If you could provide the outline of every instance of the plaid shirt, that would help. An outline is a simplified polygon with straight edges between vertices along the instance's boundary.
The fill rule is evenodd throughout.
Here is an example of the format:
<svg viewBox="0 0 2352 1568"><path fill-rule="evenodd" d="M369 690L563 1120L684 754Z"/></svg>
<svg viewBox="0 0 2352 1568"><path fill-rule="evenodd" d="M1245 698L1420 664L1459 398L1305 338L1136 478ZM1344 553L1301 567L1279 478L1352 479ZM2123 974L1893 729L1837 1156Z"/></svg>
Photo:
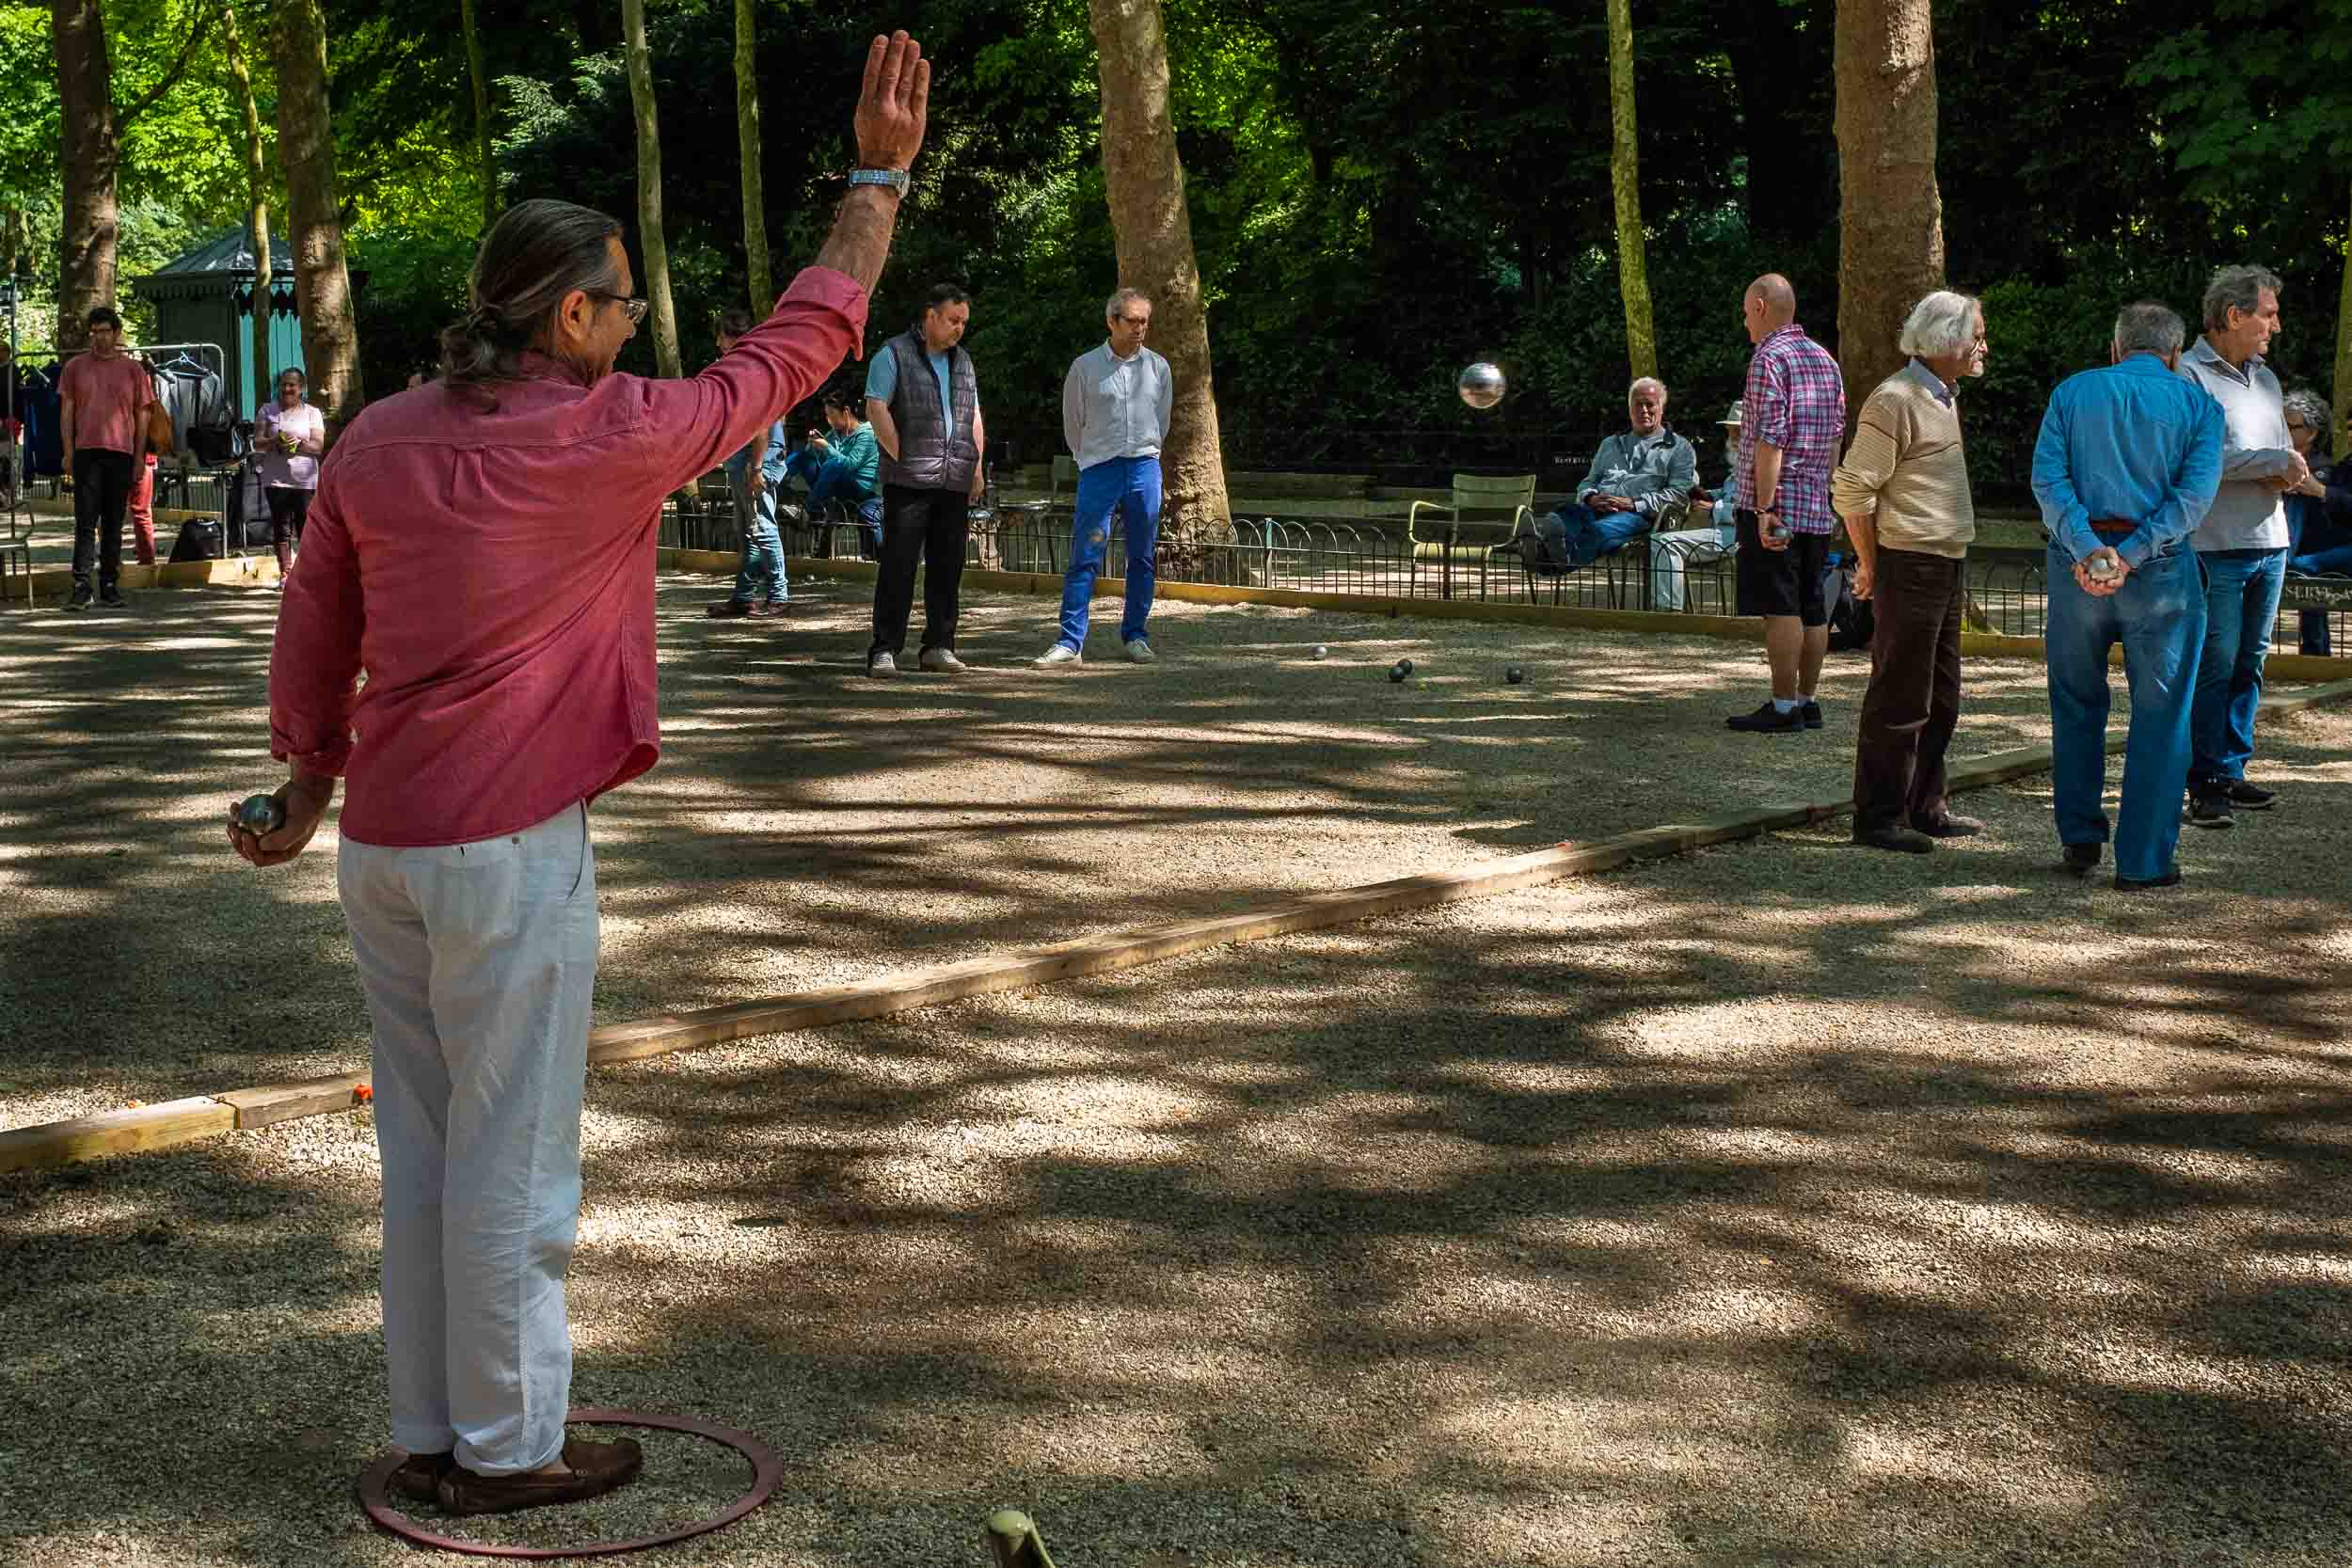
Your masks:
<svg viewBox="0 0 2352 1568"><path fill-rule="evenodd" d="M1784 458L1774 500L1782 522L1793 532L1828 535L1837 526L1830 497L1830 482L1844 433L1845 397L1841 372L1836 360L1794 323L1770 333L1756 348L1745 386L1738 455L1725 492L1735 508L1756 511L1754 455L1759 440L1780 449Z"/></svg>

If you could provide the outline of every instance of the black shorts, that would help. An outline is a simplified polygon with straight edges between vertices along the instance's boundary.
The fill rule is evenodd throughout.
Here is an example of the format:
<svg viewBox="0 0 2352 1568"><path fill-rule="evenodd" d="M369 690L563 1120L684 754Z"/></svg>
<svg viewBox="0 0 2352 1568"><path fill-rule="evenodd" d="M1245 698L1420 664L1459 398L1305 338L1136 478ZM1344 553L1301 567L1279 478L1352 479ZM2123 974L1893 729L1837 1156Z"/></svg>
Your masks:
<svg viewBox="0 0 2352 1568"><path fill-rule="evenodd" d="M1759 541L1757 515L1742 508L1736 513L1738 612L1743 616L1795 616L1806 628L1827 625L1826 565L1830 535L1793 532L1784 551L1766 550Z"/></svg>
<svg viewBox="0 0 2352 1568"><path fill-rule="evenodd" d="M271 517L274 542L281 544L298 544L307 519L307 511L313 492L305 488L274 485L266 488L265 495Z"/></svg>

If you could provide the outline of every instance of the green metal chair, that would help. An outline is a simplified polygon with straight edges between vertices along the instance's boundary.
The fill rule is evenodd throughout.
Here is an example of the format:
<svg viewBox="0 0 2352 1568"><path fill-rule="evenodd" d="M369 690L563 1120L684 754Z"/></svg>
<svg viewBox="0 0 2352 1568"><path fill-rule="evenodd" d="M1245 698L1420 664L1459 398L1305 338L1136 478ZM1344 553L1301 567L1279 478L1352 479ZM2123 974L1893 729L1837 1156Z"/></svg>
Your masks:
<svg viewBox="0 0 2352 1568"><path fill-rule="evenodd" d="M1451 503L1413 501L1407 511L1407 538L1415 588L1422 562L1434 562L1440 570L1443 597L1453 597L1453 572L1456 563L1478 565L1483 597L1486 567L1497 552L1512 549L1514 540L1533 527L1535 474L1499 476L1458 473L1453 476Z"/></svg>

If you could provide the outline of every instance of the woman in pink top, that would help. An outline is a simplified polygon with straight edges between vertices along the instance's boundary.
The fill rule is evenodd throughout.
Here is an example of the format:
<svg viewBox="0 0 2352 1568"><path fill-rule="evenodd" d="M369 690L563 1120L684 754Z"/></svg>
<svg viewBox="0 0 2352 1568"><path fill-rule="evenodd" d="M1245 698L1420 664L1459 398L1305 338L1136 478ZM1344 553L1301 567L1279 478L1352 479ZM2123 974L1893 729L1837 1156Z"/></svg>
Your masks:
<svg viewBox="0 0 2352 1568"><path fill-rule="evenodd" d="M325 421L320 410L305 402L306 376L300 368L287 367L278 376L278 402L263 409L255 438L263 454L262 471L281 588L290 571L293 548L299 543L312 496L318 485L319 461L325 451Z"/></svg>
<svg viewBox="0 0 2352 1568"><path fill-rule="evenodd" d="M614 219L560 200L518 202L485 235L469 281L469 314L444 333L440 379L370 404L341 435L320 474L300 577L288 583L272 652L269 689L272 753L289 762L281 827L258 835L230 821L230 842L256 866L294 860L318 829L341 776L349 782L339 823L338 885L372 1026L372 1085L383 1179L383 1312L398 1491L466 1514L597 1497L635 1477L644 1461L635 1442L565 1439L573 1366L564 1291L580 1203L580 1125L599 929L588 806L656 761L655 563L662 498L741 448L856 351L926 119L930 65L902 32L872 42L853 126L860 156L829 241L765 320L697 377L660 380L612 372L616 356L645 314Z"/></svg>

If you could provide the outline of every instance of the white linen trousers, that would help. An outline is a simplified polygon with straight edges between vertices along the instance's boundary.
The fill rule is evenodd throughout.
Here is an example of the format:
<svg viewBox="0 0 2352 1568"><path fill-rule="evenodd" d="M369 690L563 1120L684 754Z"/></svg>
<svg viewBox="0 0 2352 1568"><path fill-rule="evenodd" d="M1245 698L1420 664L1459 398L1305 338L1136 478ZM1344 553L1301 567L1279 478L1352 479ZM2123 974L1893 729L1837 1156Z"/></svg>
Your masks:
<svg viewBox="0 0 2352 1568"><path fill-rule="evenodd" d="M529 1472L560 1457L573 1367L564 1284L576 1239L580 1198L580 1121L599 927L587 807L583 800L518 833L462 846L404 849L341 841L338 885L373 1023L373 1108L383 1177L382 1297L393 1442L412 1453L449 1452L482 1475Z"/></svg>

